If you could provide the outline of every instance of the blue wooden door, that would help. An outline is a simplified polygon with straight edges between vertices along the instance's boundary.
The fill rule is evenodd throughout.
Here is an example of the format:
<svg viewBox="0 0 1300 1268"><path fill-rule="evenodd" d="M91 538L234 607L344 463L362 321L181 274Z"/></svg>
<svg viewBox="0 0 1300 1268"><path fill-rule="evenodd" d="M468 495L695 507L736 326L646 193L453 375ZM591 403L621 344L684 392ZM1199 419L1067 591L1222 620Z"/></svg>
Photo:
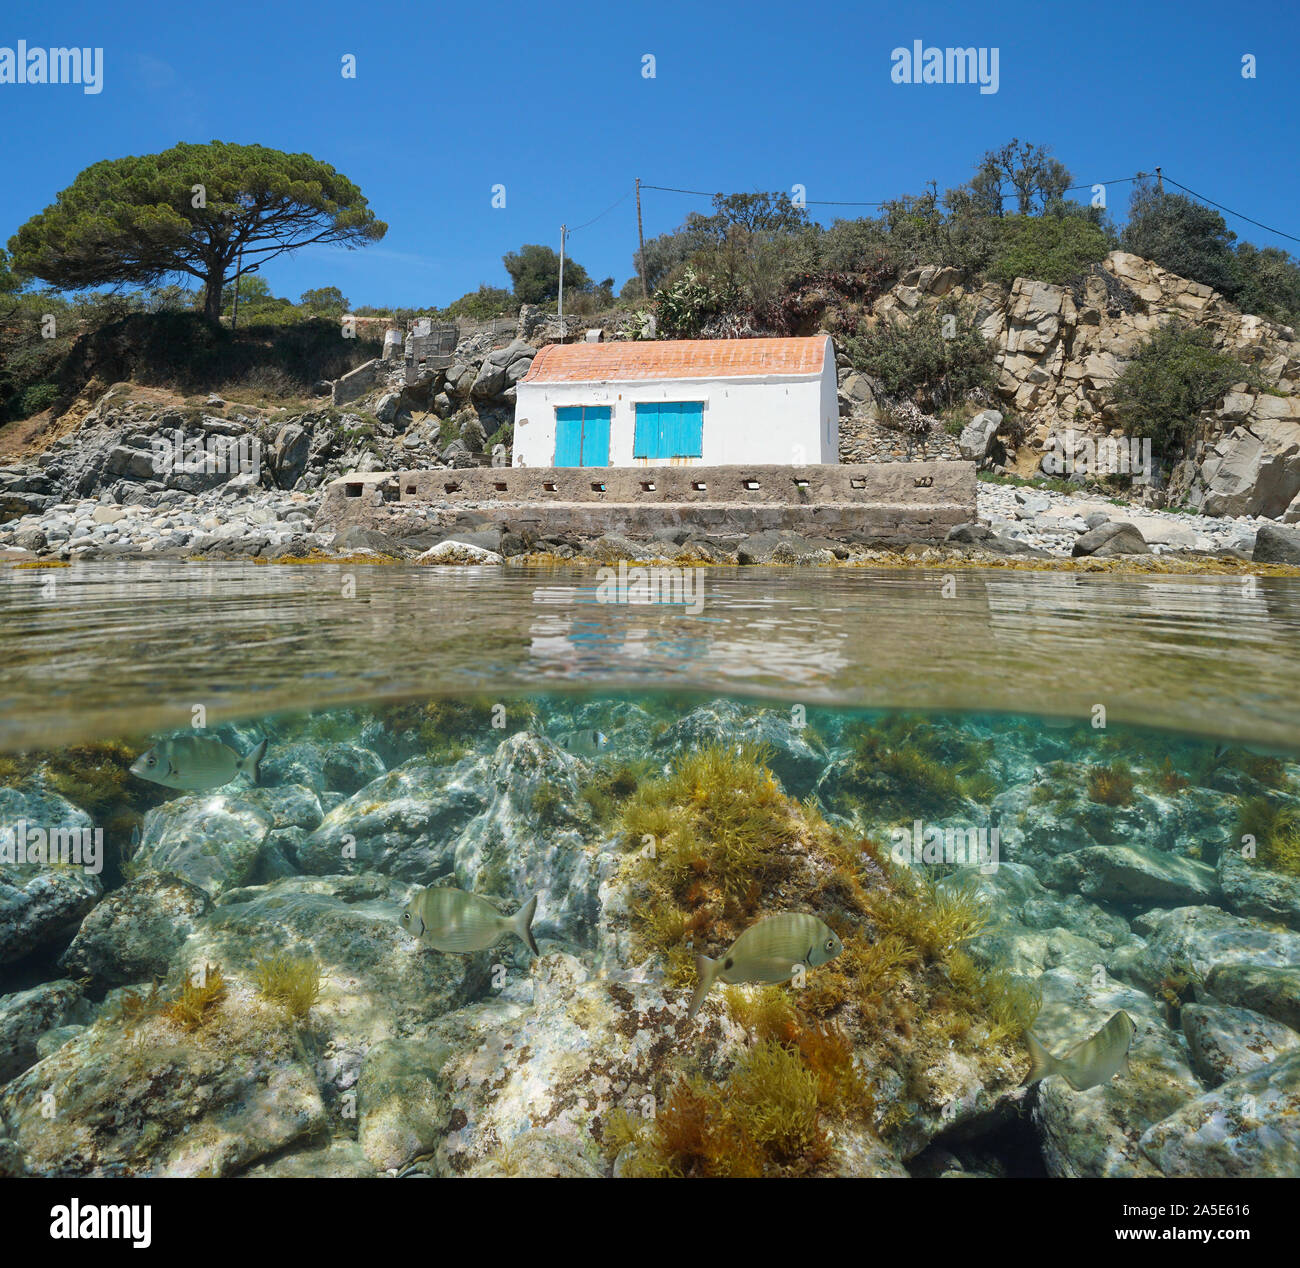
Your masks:
<svg viewBox="0 0 1300 1268"><path fill-rule="evenodd" d="M637 404L634 437L634 457L654 459L693 457L702 457L702 436L703 402L644 402Z"/></svg>
<svg viewBox="0 0 1300 1268"><path fill-rule="evenodd" d="M556 408L556 439L554 465L558 467L607 466L609 462L611 407L581 406L569 406Z"/></svg>

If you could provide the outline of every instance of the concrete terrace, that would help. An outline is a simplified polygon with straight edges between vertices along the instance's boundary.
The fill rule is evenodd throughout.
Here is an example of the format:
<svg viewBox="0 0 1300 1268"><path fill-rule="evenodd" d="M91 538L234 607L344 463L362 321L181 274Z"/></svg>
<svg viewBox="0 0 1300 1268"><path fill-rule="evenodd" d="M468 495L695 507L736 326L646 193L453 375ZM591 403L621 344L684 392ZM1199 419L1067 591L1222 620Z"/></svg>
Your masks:
<svg viewBox="0 0 1300 1268"><path fill-rule="evenodd" d="M849 465L593 468L487 468L384 472L346 476L329 484L315 523L316 531L338 531L354 526L379 530L399 538L435 527L465 531L494 526L547 538L615 533L640 536L665 528L687 527L702 535L733 535L787 529L847 542L882 544L943 541L951 527L976 519L975 464L963 460Z"/></svg>

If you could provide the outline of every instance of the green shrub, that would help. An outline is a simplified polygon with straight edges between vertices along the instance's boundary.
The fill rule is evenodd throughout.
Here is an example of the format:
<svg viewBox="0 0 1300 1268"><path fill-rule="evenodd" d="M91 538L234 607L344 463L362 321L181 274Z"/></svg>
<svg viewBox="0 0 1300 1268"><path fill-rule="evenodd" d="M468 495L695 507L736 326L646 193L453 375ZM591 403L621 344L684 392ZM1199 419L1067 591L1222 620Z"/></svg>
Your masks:
<svg viewBox="0 0 1300 1268"><path fill-rule="evenodd" d="M1111 248L1110 240L1100 227L1084 216L1072 215L1023 216L1015 215L1003 218L1002 242L989 269L989 276L1008 285L1019 276L1060 285L1080 275L1090 264L1101 261Z"/></svg>
<svg viewBox="0 0 1300 1268"><path fill-rule="evenodd" d="M25 388L18 399L17 416L21 418L27 418L48 408L58 396L57 385L50 383L40 383Z"/></svg>
<svg viewBox="0 0 1300 1268"><path fill-rule="evenodd" d="M912 397L936 410L956 405L972 388L991 388L995 382L992 351L976 327L968 305L946 301L935 308L922 308L908 319L884 318L862 335L845 339L845 350L855 366L881 381L887 393L896 397ZM955 318L955 323L945 323L947 317Z"/></svg>
<svg viewBox="0 0 1300 1268"><path fill-rule="evenodd" d="M657 338L678 339L698 338L710 318L723 314L736 305L739 297L729 288L711 285L699 276L694 269L688 267L678 280L654 295Z"/></svg>
<svg viewBox="0 0 1300 1268"><path fill-rule="evenodd" d="M1171 458L1185 451L1201 412L1224 394L1235 381L1255 381L1254 372L1231 356L1213 348L1210 333L1172 320L1153 334L1115 382L1114 397L1126 435L1151 438L1153 451L1160 457Z"/></svg>

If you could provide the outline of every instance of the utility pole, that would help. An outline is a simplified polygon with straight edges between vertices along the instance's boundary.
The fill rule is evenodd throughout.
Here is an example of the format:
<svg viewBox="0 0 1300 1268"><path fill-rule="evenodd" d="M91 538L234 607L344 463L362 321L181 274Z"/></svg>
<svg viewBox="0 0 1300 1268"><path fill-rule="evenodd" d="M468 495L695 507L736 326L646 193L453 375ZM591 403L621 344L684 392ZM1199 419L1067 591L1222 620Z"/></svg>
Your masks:
<svg viewBox="0 0 1300 1268"><path fill-rule="evenodd" d="M648 298L648 288L646 283L641 198L641 184L640 179L636 177L636 200L639 248L638 259L638 269L642 285L644 298Z"/></svg>
<svg viewBox="0 0 1300 1268"><path fill-rule="evenodd" d="M565 342L566 329L564 324L563 309L565 242L567 231L567 225L561 225L561 240L559 264L558 314L560 323L560 343Z"/></svg>
<svg viewBox="0 0 1300 1268"><path fill-rule="evenodd" d="M1163 183L1162 170L1160 166L1155 166L1155 172L1157 179L1159 196L1163 197Z"/></svg>

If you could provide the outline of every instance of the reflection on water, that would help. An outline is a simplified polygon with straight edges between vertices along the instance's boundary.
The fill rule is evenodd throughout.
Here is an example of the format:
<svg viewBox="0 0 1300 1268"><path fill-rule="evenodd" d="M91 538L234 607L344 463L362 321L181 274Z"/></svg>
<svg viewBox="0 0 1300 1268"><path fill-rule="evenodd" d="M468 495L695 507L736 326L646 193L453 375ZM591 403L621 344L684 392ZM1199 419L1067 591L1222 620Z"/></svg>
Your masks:
<svg viewBox="0 0 1300 1268"><path fill-rule="evenodd" d="M706 570L703 611L694 616L681 606L599 603L594 571L564 570L90 563L59 570L5 570L0 588L3 694L0 700L0 746L61 745L96 736L187 725L193 704L204 703L213 721L280 710L442 692L585 688L715 690L838 705L1051 713L1083 717L1099 703L1112 719L1300 748L1296 685L1300 661L1300 581L1291 578L1143 577L921 570Z"/></svg>

